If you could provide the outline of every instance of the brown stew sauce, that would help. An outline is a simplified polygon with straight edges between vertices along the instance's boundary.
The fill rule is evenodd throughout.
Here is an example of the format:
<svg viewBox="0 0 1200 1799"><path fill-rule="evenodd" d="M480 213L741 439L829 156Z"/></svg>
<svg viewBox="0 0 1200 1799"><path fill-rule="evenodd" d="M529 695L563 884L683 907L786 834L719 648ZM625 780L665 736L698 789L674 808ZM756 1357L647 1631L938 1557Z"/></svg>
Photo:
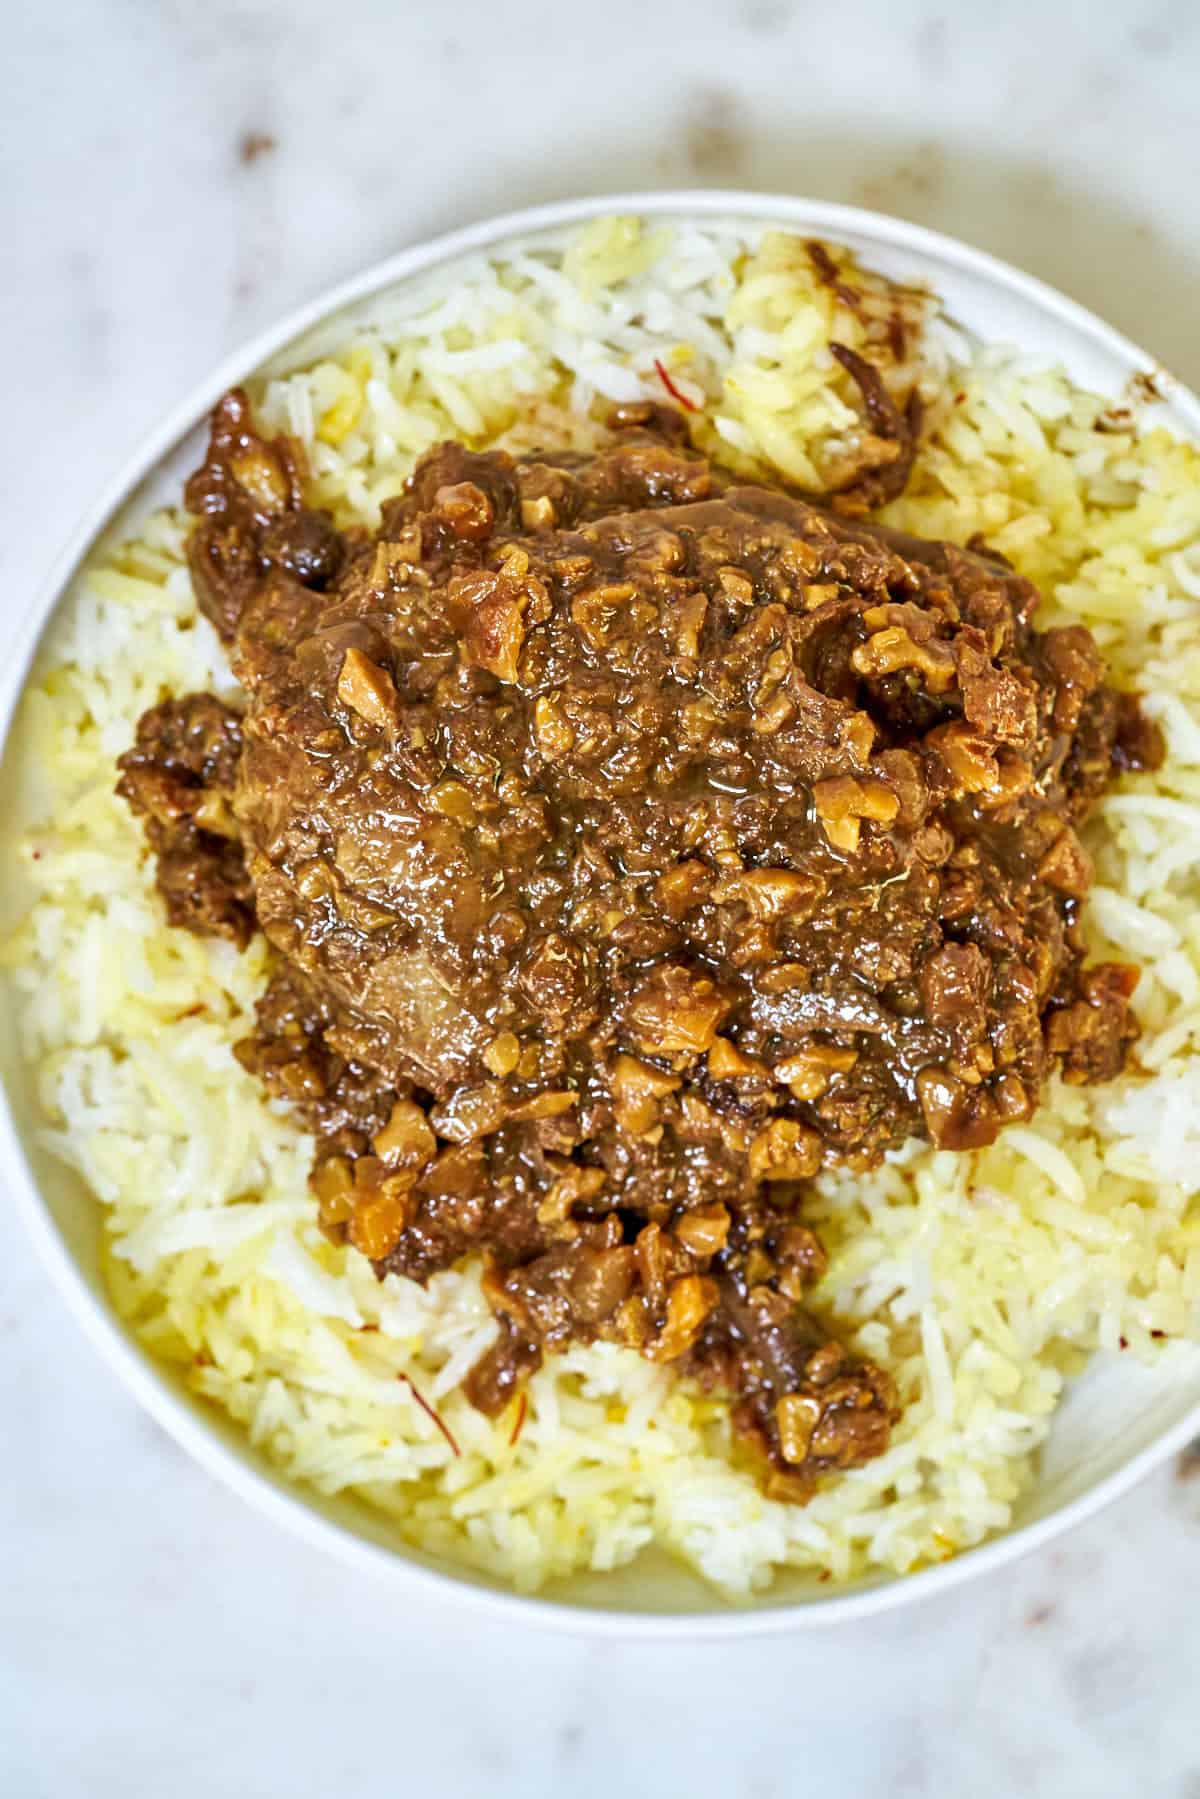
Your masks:
<svg viewBox="0 0 1200 1799"><path fill-rule="evenodd" d="M845 1349L807 1300L826 1258L804 1215L807 1185L825 1164L864 1170L914 1134L954 1151L989 1144L1008 1120L1029 1118L1054 1067L1071 1083L1113 1078L1136 1031L1128 1006L1136 969L1086 963L1078 925L1092 873L1079 828L1118 770L1155 765L1163 747L1133 698L1107 687L1100 652L1083 626L1035 631L1036 591L996 556L901 535L862 516L904 486L918 419L898 413L871 366L845 352L885 461L827 504L735 479L691 449L680 413L649 405L619 410L599 453L513 456L444 443L425 456L373 536L305 506L299 453L258 433L243 393L216 408L207 458L188 483L190 562L200 606L226 640L247 700L242 715L204 693L166 701L143 716L119 788L144 821L171 923L245 943L257 923L275 950L275 972L239 1059L316 1134L313 1183L322 1226L390 1272L420 1281L480 1250L501 1334L465 1384L474 1404L496 1415L546 1354L580 1339L623 1343L729 1396L735 1430L766 1459L769 1492L803 1500L819 1476L880 1454L899 1413L889 1374Z"/></svg>

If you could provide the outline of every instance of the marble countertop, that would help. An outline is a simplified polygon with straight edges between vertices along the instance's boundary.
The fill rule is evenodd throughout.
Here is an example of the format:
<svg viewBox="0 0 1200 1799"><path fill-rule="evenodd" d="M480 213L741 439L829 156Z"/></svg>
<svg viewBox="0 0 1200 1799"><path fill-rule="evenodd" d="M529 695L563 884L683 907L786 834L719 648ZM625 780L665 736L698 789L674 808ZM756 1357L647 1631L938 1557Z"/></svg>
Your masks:
<svg viewBox="0 0 1200 1799"><path fill-rule="evenodd" d="M0 602L10 631L66 528L136 441L225 351L298 301L426 232L541 199L651 185L741 185L867 204L945 229L1022 263L1096 308L1198 384L1200 11L1183 0L979 7L863 0L608 1L592 19L565 5L287 0L62 0L10 11L0 143L0 318L9 350L0 445ZM0 1792L8 1799L378 1796L675 1794L916 1799L1021 1794L1027 1799L1200 1799L1200 1472L1184 1457L1060 1544L961 1590L880 1621L812 1636L725 1645L631 1646L510 1631L374 1584L280 1534L194 1467L116 1385L71 1323L13 1219L0 1213L0 1430Z"/></svg>

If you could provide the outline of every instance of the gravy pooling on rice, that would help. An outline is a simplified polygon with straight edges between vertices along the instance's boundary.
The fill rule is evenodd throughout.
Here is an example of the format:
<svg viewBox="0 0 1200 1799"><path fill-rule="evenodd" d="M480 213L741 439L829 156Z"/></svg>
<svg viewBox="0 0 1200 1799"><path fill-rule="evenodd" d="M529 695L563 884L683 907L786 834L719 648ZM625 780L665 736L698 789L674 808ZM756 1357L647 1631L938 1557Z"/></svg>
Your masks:
<svg viewBox="0 0 1200 1799"><path fill-rule="evenodd" d="M1137 1029L1128 1008L1137 969L1085 960L1079 923L1092 872L1077 831L1118 770L1156 766L1162 745L1134 699L1109 688L1092 634L1080 624L1035 631L1036 591L997 557L866 523L867 508L900 492L914 448L911 428L868 361L834 345L867 402L864 458L826 505L737 478L693 449L680 413L650 404L619 409L599 450L508 454L445 443L427 454L373 536L306 506L301 457L285 439L265 440L239 393L217 407L208 458L189 484L190 562L200 604L226 639L248 702L244 719L208 694L168 700L144 714L119 787L145 821L172 922L245 944L257 918L278 958L241 1062L298 1109L318 1138L313 1180L323 1226L388 1272L423 1281L481 1247L501 1336L464 1381L473 1403L497 1414L543 1355L574 1340L619 1342L731 1398L735 1428L767 1459L773 1496L805 1499L819 1476L883 1453L899 1402L889 1373L844 1348L804 1299L826 1261L805 1213L806 1185L824 1164L866 1169L914 1134L961 1152L1032 1116L1051 1068L1073 1084L1116 1077Z"/></svg>

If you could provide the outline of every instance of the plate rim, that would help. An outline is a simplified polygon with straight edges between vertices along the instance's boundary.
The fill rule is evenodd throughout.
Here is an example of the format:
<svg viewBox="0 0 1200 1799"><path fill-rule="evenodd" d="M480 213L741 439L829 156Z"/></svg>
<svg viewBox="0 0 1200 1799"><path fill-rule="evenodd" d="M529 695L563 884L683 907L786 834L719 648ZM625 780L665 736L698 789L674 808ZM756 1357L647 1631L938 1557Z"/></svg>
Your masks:
<svg viewBox="0 0 1200 1799"><path fill-rule="evenodd" d="M412 1585L414 1591L491 1611L494 1617L580 1635L628 1639L733 1638L831 1627L936 1596L1024 1555L1100 1511L1200 1433L1200 1403L1096 1485L1049 1514L961 1552L947 1562L862 1589L804 1600L731 1605L714 1596L713 1609L654 1614L517 1593L464 1572L430 1566L405 1547L377 1543L317 1511L297 1482L278 1487L189 1407L89 1283L51 1215L18 1130L7 1080L0 1083L0 1175L51 1278L88 1337L126 1387L194 1460L267 1518L352 1566ZM448 262L517 238L568 227L603 215L768 221L832 238L852 236L933 260L1026 302L1134 373L1149 370L1189 437L1200 444L1200 399L1159 362L1089 309L1033 275L954 237L869 209L797 196L733 189L654 189L563 200L497 214L406 246L315 295L242 343L184 395L105 483L49 567L13 643L0 684L0 753L8 755L17 708L43 635L87 555L123 507L225 392L328 317Z"/></svg>

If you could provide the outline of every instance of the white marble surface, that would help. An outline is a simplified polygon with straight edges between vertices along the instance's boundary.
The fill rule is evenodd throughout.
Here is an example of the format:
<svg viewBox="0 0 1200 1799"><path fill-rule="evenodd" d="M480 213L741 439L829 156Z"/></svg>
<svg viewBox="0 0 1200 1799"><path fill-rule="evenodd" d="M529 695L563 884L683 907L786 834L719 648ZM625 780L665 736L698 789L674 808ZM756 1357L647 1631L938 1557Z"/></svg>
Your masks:
<svg viewBox="0 0 1200 1799"><path fill-rule="evenodd" d="M68 524L135 441L223 352L282 310L418 234L528 201L642 185L730 183L867 203L947 229L1023 263L1098 308L1185 376L1200 382L1198 210L1200 14L1192 4L1096 4L761 0L606 0L591 23L568 5L277 0L62 0L6 9L0 144L1 321L8 354L0 413L0 604L10 627ZM377 1587L277 1533L200 1473L124 1396L75 1331L11 1219L0 1214L0 1793L7 1799L427 1795L784 1794L933 1799L949 1795L1200 1797L1200 1479L1171 1467L1057 1548L910 1613L816 1637L723 1646L633 1647L512 1633Z"/></svg>

